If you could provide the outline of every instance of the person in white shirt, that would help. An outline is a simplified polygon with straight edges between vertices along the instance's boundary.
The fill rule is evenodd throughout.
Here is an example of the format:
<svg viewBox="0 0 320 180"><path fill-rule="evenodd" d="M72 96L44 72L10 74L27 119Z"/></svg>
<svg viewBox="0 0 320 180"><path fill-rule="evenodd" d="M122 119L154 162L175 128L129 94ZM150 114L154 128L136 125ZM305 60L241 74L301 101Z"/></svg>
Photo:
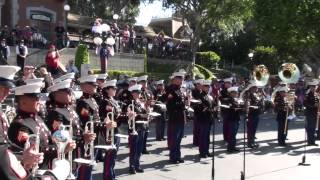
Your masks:
<svg viewBox="0 0 320 180"><path fill-rule="evenodd" d="M17 57L16 62L18 67L19 66L21 69L22 70L23 70L25 65L25 61L28 54L28 49L24 44L24 40L21 40L19 44L16 47L16 51Z"/></svg>

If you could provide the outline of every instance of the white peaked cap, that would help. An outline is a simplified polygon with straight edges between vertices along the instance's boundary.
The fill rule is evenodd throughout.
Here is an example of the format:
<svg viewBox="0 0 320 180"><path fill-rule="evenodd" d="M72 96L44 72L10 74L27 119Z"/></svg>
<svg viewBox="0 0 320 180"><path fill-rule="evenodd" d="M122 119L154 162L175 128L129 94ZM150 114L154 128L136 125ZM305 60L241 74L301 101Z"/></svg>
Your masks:
<svg viewBox="0 0 320 180"><path fill-rule="evenodd" d="M127 80L131 81L137 81L138 78L136 77L132 77Z"/></svg>
<svg viewBox="0 0 320 180"><path fill-rule="evenodd" d="M284 86L285 87L280 87L276 90L279 92L284 91L284 92L288 92L289 89L288 88Z"/></svg>
<svg viewBox="0 0 320 180"><path fill-rule="evenodd" d="M57 83L53 85L48 88L49 90L47 91L53 92L63 89L68 89L72 86L71 85L72 80L70 79L68 79Z"/></svg>
<svg viewBox="0 0 320 180"><path fill-rule="evenodd" d="M105 80L108 76L108 74L106 73L104 74L98 74L97 79L101 79Z"/></svg>
<svg viewBox="0 0 320 180"><path fill-rule="evenodd" d="M80 84L81 83L96 83L97 75L89 75L81 77L79 79Z"/></svg>
<svg viewBox="0 0 320 180"><path fill-rule="evenodd" d="M135 91L141 91L142 85L137 84L137 85L132 86L128 89L130 92Z"/></svg>
<svg viewBox="0 0 320 180"><path fill-rule="evenodd" d="M172 74L172 78L179 77L184 77L186 73L184 72L175 72Z"/></svg>
<svg viewBox="0 0 320 180"><path fill-rule="evenodd" d="M117 80L115 78L114 80L110 80L105 82L102 86L102 88L112 87L116 87Z"/></svg>
<svg viewBox="0 0 320 180"><path fill-rule="evenodd" d="M25 82L26 84L39 83L43 83L44 78L34 78L32 79L26 79Z"/></svg>
<svg viewBox="0 0 320 180"><path fill-rule="evenodd" d="M137 78L137 80L138 82L143 81L147 81L148 77L148 75L144 75Z"/></svg>
<svg viewBox="0 0 320 180"><path fill-rule="evenodd" d="M75 73L70 73L63 75L58 78L54 80L53 79L53 84L55 84L55 83L69 79L74 79L75 77Z"/></svg>
<svg viewBox="0 0 320 180"><path fill-rule="evenodd" d="M312 79L311 81L307 82L307 86L317 86L319 83L320 82L316 79Z"/></svg>
<svg viewBox="0 0 320 180"><path fill-rule="evenodd" d="M28 94L40 94L42 85L42 83L31 83L33 84L29 84L21 86L15 88L15 94L16 96Z"/></svg>
<svg viewBox="0 0 320 180"><path fill-rule="evenodd" d="M204 80L205 79L198 79L194 81L194 84L202 84Z"/></svg>
<svg viewBox="0 0 320 180"><path fill-rule="evenodd" d="M234 78L226 78L222 80L225 82L227 82L232 83L233 79Z"/></svg>
<svg viewBox="0 0 320 180"><path fill-rule="evenodd" d="M15 75L20 69L21 68L17 66L13 66L1 65L0 68L0 77L8 80L13 80Z"/></svg>
<svg viewBox="0 0 320 180"><path fill-rule="evenodd" d="M164 80L158 80L160 81L155 81L156 86L157 85L164 84Z"/></svg>
<svg viewBox="0 0 320 180"><path fill-rule="evenodd" d="M226 90L229 92L235 92L233 91L238 92L238 90L239 88L235 86L231 87Z"/></svg>
<svg viewBox="0 0 320 180"><path fill-rule="evenodd" d="M210 86L212 81L210 80L203 80L202 85L206 86Z"/></svg>

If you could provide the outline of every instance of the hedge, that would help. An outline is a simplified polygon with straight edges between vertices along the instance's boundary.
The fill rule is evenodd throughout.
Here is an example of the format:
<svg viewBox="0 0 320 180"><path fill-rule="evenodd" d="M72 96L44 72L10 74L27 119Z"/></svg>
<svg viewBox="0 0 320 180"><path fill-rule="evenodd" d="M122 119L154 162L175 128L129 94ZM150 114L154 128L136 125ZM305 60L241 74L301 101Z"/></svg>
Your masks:
<svg viewBox="0 0 320 180"><path fill-rule="evenodd" d="M81 69L81 65L84 64L90 64L89 53L87 46L83 44L79 44L76 51L75 59L75 63L76 67L80 70Z"/></svg>

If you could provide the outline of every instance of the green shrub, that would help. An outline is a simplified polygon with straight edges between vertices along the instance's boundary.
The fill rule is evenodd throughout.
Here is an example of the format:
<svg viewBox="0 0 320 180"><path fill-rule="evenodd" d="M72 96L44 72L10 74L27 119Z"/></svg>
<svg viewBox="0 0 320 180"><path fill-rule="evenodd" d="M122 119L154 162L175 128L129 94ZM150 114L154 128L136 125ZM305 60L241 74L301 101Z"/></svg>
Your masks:
<svg viewBox="0 0 320 180"><path fill-rule="evenodd" d="M211 68L215 66L216 63L220 61L220 56L214 52L212 51L209 51L205 52L197 52L196 64L198 64L207 68Z"/></svg>
<svg viewBox="0 0 320 180"><path fill-rule="evenodd" d="M81 69L81 65L84 64L90 64L89 56L89 52L87 46L83 44L79 44L76 51L75 59L75 63L76 67L80 70Z"/></svg>
<svg viewBox="0 0 320 180"><path fill-rule="evenodd" d="M118 79L119 76L124 74L129 76L130 77L137 76L135 77L141 76L147 74L149 77L149 79L154 79L156 80L163 79L165 80L169 78L170 73L147 73L131 71L126 71L114 70L110 70L109 69L108 74L109 79ZM98 74L102 71L99 69L93 69L94 74Z"/></svg>

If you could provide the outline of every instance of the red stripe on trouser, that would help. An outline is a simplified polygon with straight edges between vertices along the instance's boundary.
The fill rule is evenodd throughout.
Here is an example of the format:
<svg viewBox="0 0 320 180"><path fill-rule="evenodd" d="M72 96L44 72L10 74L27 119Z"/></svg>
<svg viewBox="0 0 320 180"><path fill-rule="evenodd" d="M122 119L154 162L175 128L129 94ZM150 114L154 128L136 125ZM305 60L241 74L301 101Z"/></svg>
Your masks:
<svg viewBox="0 0 320 180"><path fill-rule="evenodd" d="M173 143L174 140L173 135L175 126L174 128L174 124L169 124L168 122L168 131L167 132L168 136L167 134L168 138L167 136L168 140L168 148L170 149L174 144L173 145L174 141Z"/></svg>
<svg viewBox="0 0 320 180"><path fill-rule="evenodd" d="M104 166L104 170L103 174L104 172L104 178L102 179L106 180L110 180L112 179L110 173L111 168L110 165L111 160L112 156L112 150L109 150L106 154L105 162L103 163L105 163Z"/></svg>

